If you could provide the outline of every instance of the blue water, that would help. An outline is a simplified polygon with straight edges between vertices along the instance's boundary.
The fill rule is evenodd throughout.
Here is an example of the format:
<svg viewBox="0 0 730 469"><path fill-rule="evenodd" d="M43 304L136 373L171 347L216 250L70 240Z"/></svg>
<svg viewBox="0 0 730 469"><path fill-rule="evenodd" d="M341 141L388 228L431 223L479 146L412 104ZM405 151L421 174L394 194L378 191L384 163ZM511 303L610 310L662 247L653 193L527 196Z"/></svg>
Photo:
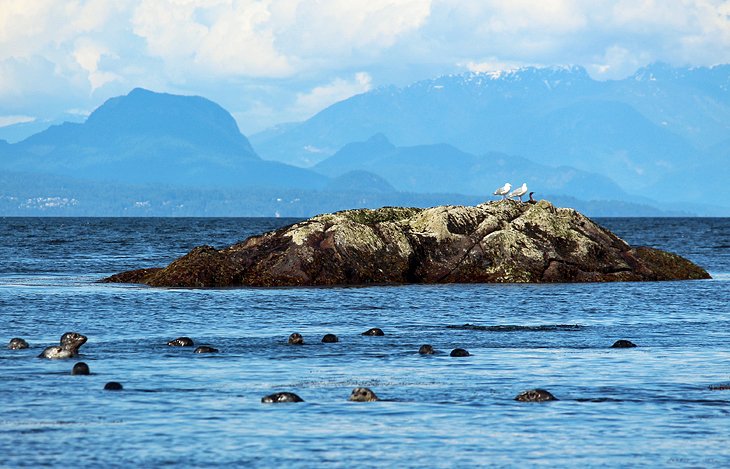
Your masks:
<svg viewBox="0 0 730 469"><path fill-rule="evenodd" d="M549 285L456 285L337 288L174 290L94 283L98 278L127 269L164 265L198 244L224 246L291 221L272 219L96 219L0 218L0 342L19 336L31 342L31 350L0 350L0 466L112 467L127 466L272 466L455 467L480 466L660 466L701 467L730 465L730 391L711 391L708 386L730 381L730 219L599 219L630 243L654 246L680 253L708 269L713 280L686 282ZM89 337L78 358L90 365L92 376L70 376L74 360L43 360L34 357L67 331L80 331ZM169 348L164 343L182 334L220 349L218 355L193 354L191 348ZM534 387L547 388L561 400L542 404L515 402L514 395ZM260 398L277 391L295 391L306 403L263 405ZM368 385L384 400L371 403L347 402L351 389ZM461 330L446 327L467 323L483 326L519 326L494 330ZM302 332L307 344L299 348L285 344L289 333ZM634 349L612 349L608 346L622 337L640 345ZM416 350L425 342L445 353L421 357ZM472 357L452 359L447 353L456 346L468 349ZM370 326L384 329L384 338L359 335ZM108 380L124 384L121 393L102 390ZM339 335L339 344L319 343L325 332Z"/></svg>

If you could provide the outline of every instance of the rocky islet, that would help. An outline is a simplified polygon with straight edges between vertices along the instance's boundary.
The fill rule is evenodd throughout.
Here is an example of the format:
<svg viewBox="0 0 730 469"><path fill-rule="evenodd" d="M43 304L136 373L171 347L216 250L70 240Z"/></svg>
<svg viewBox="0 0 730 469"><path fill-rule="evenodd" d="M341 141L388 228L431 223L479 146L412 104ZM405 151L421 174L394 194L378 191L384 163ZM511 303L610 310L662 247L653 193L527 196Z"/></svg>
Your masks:
<svg viewBox="0 0 730 469"><path fill-rule="evenodd" d="M350 210L320 215L277 230L249 238L242 242L219 250L209 246L200 246L163 268L146 268L121 273L101 280L105 282L140 283L157 287L316 286L425 283L537 283L683 280L711 278L705 270L679 255L648 247L632 247L620 238L573 209L556 207L544 200L531 204L506 200L473 206L439 206L427 209L395 207Z"/></svg>

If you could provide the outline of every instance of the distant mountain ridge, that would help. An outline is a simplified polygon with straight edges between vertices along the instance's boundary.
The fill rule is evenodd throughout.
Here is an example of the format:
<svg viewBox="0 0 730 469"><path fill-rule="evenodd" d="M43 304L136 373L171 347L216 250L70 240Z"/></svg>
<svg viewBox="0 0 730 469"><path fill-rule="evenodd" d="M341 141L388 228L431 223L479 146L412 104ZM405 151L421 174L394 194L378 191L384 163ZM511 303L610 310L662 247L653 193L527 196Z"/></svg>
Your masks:
<svg viewBox="0 0 730 469"><path fill-rule="evenodd" d="M400 204L419 206L449 203L474 204L493 198L492 191L508 180L516 186L526 181L539 198L550 196L553 201L563 200L592 215L680 215L689 213L724 214L730 211L705 200L705 205L654 202L651 193L635 195L638 191L626 191L606 176L568 166L559 166L495 151L488 144L475 153L431 136L432 143L402 144L378 132L345 143L314 168L303 168L260 158L226 109L202 97L170 95L137 88L124 96L109 99L83 122L58 124L14 144L0 141L0 214L167 215L257 215L308 216L321 211ZM555 117L555 122L575 122L574 140L590 142L590 132L580 132L580 126L592 120L573 120L570 110L566 119ZM308 129L300 124L285 124L266 134L273 139ZM564 78L576 70L556 70L550 85L554 88L576 86ZM351 99L365 101L366 107L359 107L364 123L378 124L365 94ZM468 117L468 109L451 106L451 98L435 90L449 107L453 119ZM424 108L417 118L443 125L443 115L423 113L433 104L417 101ZM722 141L717 144L715 168L721 168L728 155ZM479 77L502 82L525 82L517 72L499 78ZM428 128L406 125L402 128L416 139ZM323 117L339 107L348 112L349 99L322 112ZM722 171L709 172L719 187L724 187ZM646 120L640 113L636 119L624 119L637 129ZM327 153L311 144L305 151ZM369 126L347 128L356 134ZM398 122L396 113L381 120ZM633 108L628 108L626 116L638 115ZM537 137L544 129L536 128L531 132ZM468 92L462 100L475 101ZM595 86L589 80L579 86ZM383 105L392 106L392 101L385 99ZM390 95L382 90L375 95Z"/></svg>
<svg viewBox="0 0 730 469"><path fill-rule="evenodd" d="M598 173L615 181L629 194L659 194L668 200L701 202L707 195L704 188L708 183L730 178L730 161L716 156L716 145L730 139L730 64L706 68L674 68L655 63L625 79L601 82L594 80L580 67L527 68L501 73L469 73L424 80L402 88L385 87L355 96L330 106L306 121L271 132L252 135L252 143L262 157L309 167L333 155L347 143L365 140L380 131L399 146L447 143L463 151L478 155L494 152L516 155L550 167L570 166L582 171ZM730 196L730 187L718 187L717 198L727 200ZM707 167L706 161L713 161L712 169Z"/></svg>
<svg viewBox="0 0 730 469"><path fill-rule="evenodd" d="M16 171L33 171L92 180L100 180L128 184L145 184L156 183L182 186L239 188L252 186L277 187L322 188L328 180L314 172L280 163L262 160L254 151L246 137L241 134L233 117L220 106L202 97L164 94L137 88L125 96L111 98L91 114L84 123L66 123L51 127L20 142L0 147L0 169Z"/></svg>
<svg viewBox="0 0 730 469"><path fill-rule="evenodd" d="M461 193L471 195L490 194L506 181L511 181L515 187L525 181L539 193L567 194L575 196L590 195L592 199L602 199L635 200L608 178L567 167L554 168L534 163L526 159L498 153L490 153L483 155L472 155L447 144L438 144L397 147L390 142L385 135L379 133L365 141L349 143L332 156L311 168L328 176L335 177L350 171L365 171L381 176L400 192L420 192Z"/></svg>

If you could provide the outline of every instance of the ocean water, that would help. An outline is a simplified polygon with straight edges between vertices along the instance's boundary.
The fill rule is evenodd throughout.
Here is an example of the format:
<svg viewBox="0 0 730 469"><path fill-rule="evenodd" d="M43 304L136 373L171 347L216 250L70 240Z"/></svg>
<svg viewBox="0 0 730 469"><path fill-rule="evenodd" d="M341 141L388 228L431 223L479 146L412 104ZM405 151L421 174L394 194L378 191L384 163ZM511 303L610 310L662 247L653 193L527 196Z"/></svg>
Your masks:
<svg viewBox="0 0 730 469"><path fill-rule="evenodd" d="M482 466L608 467L627 466L709 467L730 465L730 391L709 390L709 386L730 382L730 219L598 219L631 244L653 246L680 253L709 270L713 280L684 282L532 285L452 285L345 288L215 289L152 289L140 286L99 284L95 280L126 269L164 265L198 245L224 246L293 221L277 219L178 219L0 218L0 463L0 467L259 466L465 467ZM45 346L54 345L66 331L77 331L89 336L78 360L47 360L35 358ZM221 350L216 354L194 354L192 348L166 347L166 341L184 335ZM560 400L546 403L523 403L512 400L519 392L538 387L550 390ZM306 402L293 404L261 404L261 397L279 391L296 392ZM369 386L383 400L369 403L348 403L347 396L357 386ZM32 344L28 350L6 350L3 345L17 335ZM74 362L84 361L91 367L91 376L71 376ZM610 349L616 339L629 339L640 346L633 349ZM417 349L427 342L442 353L420 357ZM291 332L301 332L305 346L286 345ZM448 351L459 346L473 356L451 359ZM385 330L383 338L360 335L371 326ZM103 391L107 381L122 382L123 392ZM340 343L321 344L324 333L338 334ZM472 329L448 328L466 323L484 327Z"/></svg>

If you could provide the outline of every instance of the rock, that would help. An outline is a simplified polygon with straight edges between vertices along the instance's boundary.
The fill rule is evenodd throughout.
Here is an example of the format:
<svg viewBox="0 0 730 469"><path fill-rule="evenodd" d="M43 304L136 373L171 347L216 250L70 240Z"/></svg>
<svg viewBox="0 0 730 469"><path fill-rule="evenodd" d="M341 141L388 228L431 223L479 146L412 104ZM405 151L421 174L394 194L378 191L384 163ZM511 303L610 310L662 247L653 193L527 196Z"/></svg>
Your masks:
<svg viewBox="0 0 730 469"><path fill-rule="evenodd" d="M541 402L558 400L553 394L546 390L542 389L534 389L525 391L517 395L514 400L522 402Z"/></svg>
<svg viewBox="0 0 730 469"><path fill-rule="evenodd" d="M641 281L699 279L710 278L706 271L680 256L646 247L633 247L573 209L556 207L543 200L535 204L505 200L473 206L440 206L426 209L389 207L374 210L360 209L320 215L275 231L251 237L240 243L218 250L208 246L198 247L163 269L141 269L115 275L101 281L108 282L139 283L161 287L204 287L395 284L414 283L466 283L515 282L519 283Z"/></svg>
<svg viewBox="0 0 730 469"><path fill-rule="evenodd" d="M638 346L634 343L628 340L622 339L615 341L611 348L633 348Z"/></svg>

